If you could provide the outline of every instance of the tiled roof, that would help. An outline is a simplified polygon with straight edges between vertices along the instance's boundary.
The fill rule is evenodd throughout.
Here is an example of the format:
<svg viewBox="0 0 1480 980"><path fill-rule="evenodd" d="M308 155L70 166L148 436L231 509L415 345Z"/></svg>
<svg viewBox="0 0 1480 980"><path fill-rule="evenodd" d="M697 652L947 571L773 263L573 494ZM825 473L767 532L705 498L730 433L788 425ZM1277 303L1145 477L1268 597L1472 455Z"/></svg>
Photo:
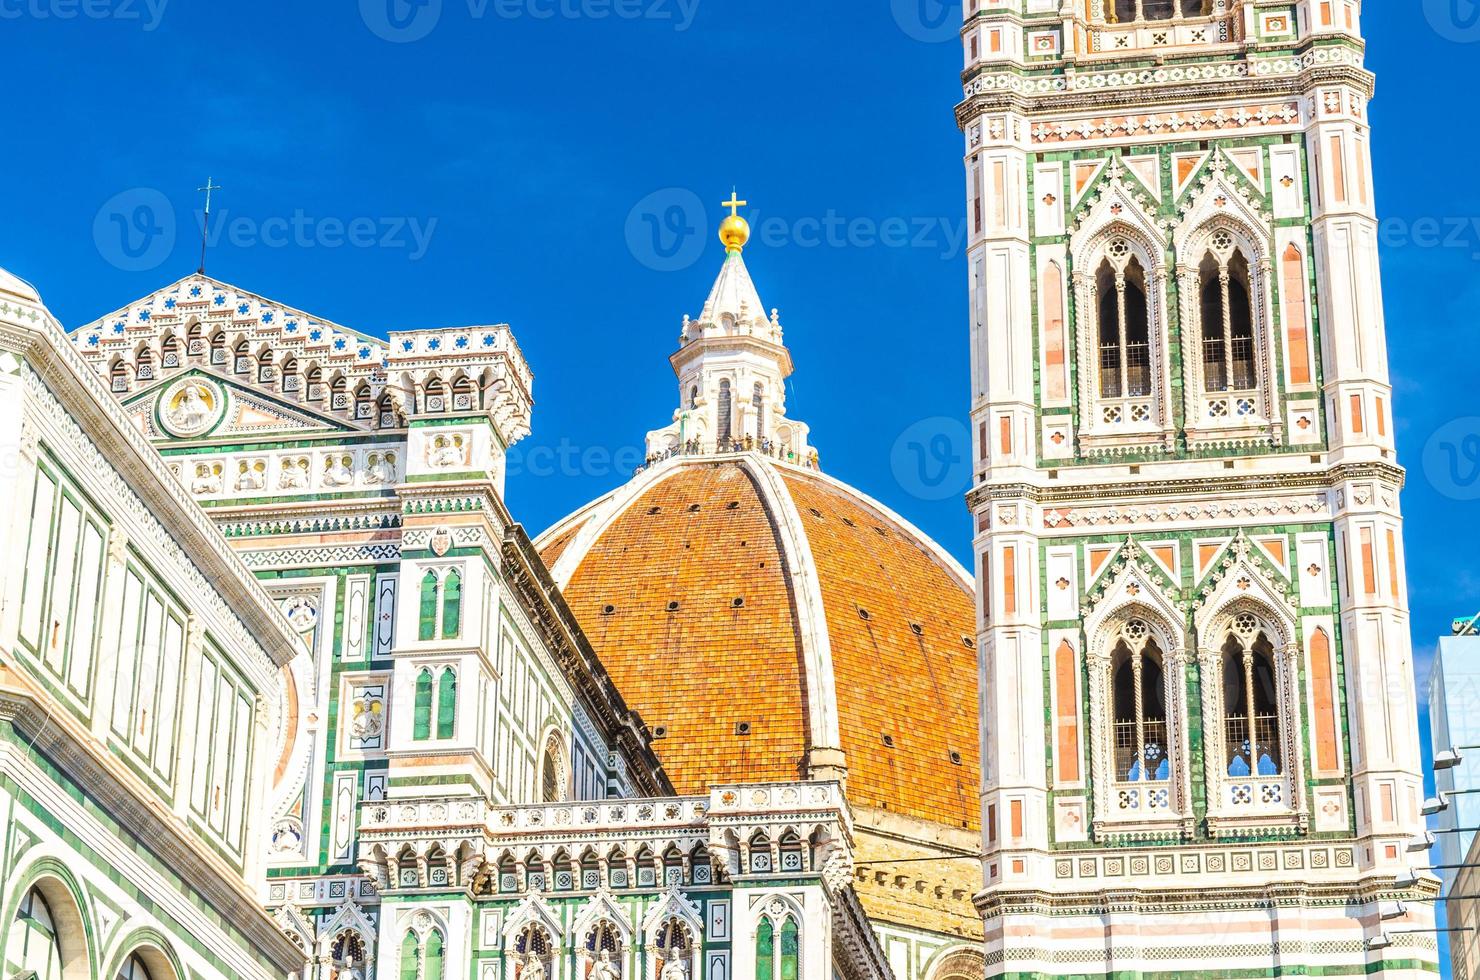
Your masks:
<svg viewBox="0 0 1480 980"><path fill-rule="evenodd" d="M975 652L965 640L976 633L970 582L934 545L854 491L813 472L750 455L741 460L678 461L649 476L637 493L617 494L548 533L539 545L548 564L561 567L565 596L625 698L662 737L654 744L679 793L691 793L717 782L797 778L810 745L801 616L790 570L806 565L805 556L786 554L781 505L761 483L785 487L803 528L815 565L830 646L838 730L848 769L848 795L853 803L960 828L978 825L977 673ZM761 466L775 471L780 482L756 479Z"/></svg>
<svg viewBox="0 0 1480 980"><path fill-rule="evenodd" d="M566 598L621 693L660 737L654 744L679 794L699 793L715 782L797 779L805 747L798 641L777 540L759 494L746 473L736 466L683 467L636 499L588 551L565 590ZM750 725L748 734L736 734L741 723Z"/></svg>
<svg viewBox="0 0 1480 980"><path fill-rule="evenodd" d="M784 470L784 479L801 515L822 584L837 692L840 732L849 770L848 795L855 805L877 807L959 827L977 827L979 811L978 691L976 652L964 642L976 634L973 597L919 540L862 503L859 497L800 471Z"/></svg>

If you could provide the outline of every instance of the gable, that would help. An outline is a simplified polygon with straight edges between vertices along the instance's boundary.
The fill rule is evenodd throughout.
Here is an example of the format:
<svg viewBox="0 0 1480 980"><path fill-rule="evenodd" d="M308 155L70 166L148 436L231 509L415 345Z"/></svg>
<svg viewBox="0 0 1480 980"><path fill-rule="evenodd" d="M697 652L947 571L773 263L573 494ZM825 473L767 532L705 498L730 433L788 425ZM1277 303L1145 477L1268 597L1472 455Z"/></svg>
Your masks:
<svg viewBox="0 0 1480 980"><path fill-rule="evenodd" d="M344 420L284 401L272 394L202 369L194 369L154 384L127 398L123 405L132 422L153 441L213 439L308 433L356 432L355 428Z"/></svg>

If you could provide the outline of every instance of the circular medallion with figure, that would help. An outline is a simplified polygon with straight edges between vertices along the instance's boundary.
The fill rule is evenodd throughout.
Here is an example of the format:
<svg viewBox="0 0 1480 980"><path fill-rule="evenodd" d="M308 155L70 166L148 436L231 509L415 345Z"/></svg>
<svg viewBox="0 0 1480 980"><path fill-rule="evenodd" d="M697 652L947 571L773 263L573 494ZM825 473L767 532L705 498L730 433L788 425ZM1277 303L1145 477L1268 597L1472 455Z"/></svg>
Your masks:
<svg viewBox="0 0 1480 980"><path fill-rule="evenodd" d="M212 429L223 417L226 407L226 398L221 389L211 382L201 377L186 377L167 387L159 402L158 413L161 426L170 434L182 438L200 435Z"/></svg>

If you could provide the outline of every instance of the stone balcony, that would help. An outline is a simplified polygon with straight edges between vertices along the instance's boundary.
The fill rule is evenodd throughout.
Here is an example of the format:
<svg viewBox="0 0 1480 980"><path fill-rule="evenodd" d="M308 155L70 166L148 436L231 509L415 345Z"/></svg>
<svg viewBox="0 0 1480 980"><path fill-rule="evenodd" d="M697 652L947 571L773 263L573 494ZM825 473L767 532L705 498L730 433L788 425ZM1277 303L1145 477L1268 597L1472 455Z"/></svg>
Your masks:
<svg viewBox="0 0 1480 980"><path fill-rule="evenodd" d="M742 876L823 874L839 887L850 879L852 864L852 815L838 783L813 782L715 786L707 796L629 799L504 806L479 798L412 798L361 803L359 863L381 891L462 886L479 893L647 888L701 884Z"/></svg>

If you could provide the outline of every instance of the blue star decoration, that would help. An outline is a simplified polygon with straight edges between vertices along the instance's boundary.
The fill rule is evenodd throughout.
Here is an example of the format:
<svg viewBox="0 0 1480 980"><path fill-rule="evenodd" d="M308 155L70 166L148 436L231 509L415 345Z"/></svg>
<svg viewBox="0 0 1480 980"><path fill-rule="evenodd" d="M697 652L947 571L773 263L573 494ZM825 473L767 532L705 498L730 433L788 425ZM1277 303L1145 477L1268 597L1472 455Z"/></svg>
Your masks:
<svg viewBox="0 0 1480 980"><path fill-rule="evenodd" d="M199 297L202 292L201 286L197 284L192 286L189 294L193 297Z"/></svg>
<svg viewBox="0 0 1480 980"><path fill-rule="evenodd" d="M414 342L407 340L402 342L402 346L403 352L411 352L414 347Z"/></svg>
<svg viewBox="0 0 1480 980"><path fill-rule="evenodd" d="M149 310L144 309L139 311L139 319L141 322L145 322L149 321L151 315Z"/></svg>
<svg viewBox="0 0 1480 980"><path fill-rule="evenodd" d="M366 359L370 356L370 348L362 346L358 350L358 356L361 360Z"/></svg>
<svg viewBox="0 0 1480 980"><path fill-rule="evenodd" d="M309 339L316 342L321 339L322 333L320 329L312 329L309 334Z"/></svg>
<svg viewBox="0 0 1480 980"><path fill-rule="evenodd" d="M495 342L495 337L491 334L485 334L482 340L483 346L488 347L493 346Z"/></svg>
<svg viewBox="0 0 1480 980"><path fill-rule="evenodd" d="M221 294L215 296L213 301L215 306L224 306L226 301L225 296Z"/></svg>
<svg viewBox="0 0 1480 980"><path fill-rule="evenodd" d="M440 339L436 338L431 338L428 343L428 348L434 351L439 350L441 345Z"/></svg>
<svg viewBox="0 0 1480 980"><path fill-rule="evenodd" d="M468 345L468 338L465 336L459 336L455 342L455 346L459 349L465 349Z"/></svg>
<svg viewBox="0 0 1480 980"><path fill-rule="evenodd" d="M285 332L293 333L297 331L299 322L292 320L286 322L285 327Z"/></svg>
<svg viewBox="0 0 1480 980"><path fill-rule="evenodd" d="M176 302L175 298L171 297L165 300L165 309L172 310L176 308Z"/></svg>
<svg viewBox="0 0 1480 980"><path fill-rule="evenodd" d="M261 317L262 324L272 324L275 315L271 312L264 312Z"/></svg>
<svg viewBox="0 0 1480 980"><path fill-rule="evenodd" d="M90 335L89 336L87 342L89 346L97 346L100 342L100 336L95 333Z"/></svg>
<svg viewBox="0 0 1480 980"><path fill-rule="evenodd" d="M244 316L248 314L249 310L249 305L246 303L242 303L238 305L237 310L238 314Z"/></svg>
<svg viewBox="0 0 1480 980"><path fill-rule="evenodd" d="M125 328L124 322L118 321L113 326L113 332L116 334L120 334L124 332Z"/></svg>

